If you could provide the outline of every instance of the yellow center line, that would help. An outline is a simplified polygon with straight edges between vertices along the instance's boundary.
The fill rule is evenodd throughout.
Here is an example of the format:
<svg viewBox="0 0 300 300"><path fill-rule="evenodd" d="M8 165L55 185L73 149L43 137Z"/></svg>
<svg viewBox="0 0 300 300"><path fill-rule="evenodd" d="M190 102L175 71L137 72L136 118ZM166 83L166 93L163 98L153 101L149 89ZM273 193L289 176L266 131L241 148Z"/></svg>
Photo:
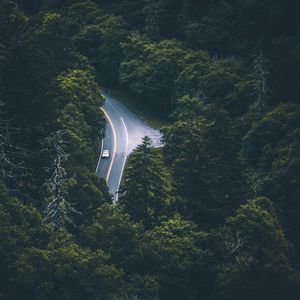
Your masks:
<svg viewBox="0 0 300 300"><path fill-rule="evenodd" d="M104 108L101 107L101 109L105 115L110 124L111 127L113 132L114 144L114 148L111 161L106 178L106 181L110 180L109 179L109 178L111 171L112 167L115 157L116 149L117 145L116 134L115 128L112 121L107 113L104 109Z"/></svg>

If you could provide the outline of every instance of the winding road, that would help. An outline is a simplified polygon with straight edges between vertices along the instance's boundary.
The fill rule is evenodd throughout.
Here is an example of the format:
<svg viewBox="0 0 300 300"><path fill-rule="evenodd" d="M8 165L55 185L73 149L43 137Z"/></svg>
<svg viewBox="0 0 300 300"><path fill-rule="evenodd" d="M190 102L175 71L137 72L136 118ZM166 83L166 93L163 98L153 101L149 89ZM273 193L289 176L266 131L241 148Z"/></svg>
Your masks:
<svg viewBox="0 0 300 300"><path fill-rule="evenodd" d="M96 169L96 174L106 179L109 190L112 195L115 202L118 202L118 192L125 166L127 157L137 145L141 143L143 136L149 136L153 142L153 146L161 146L161 135L160 131L149 126L129 107L106 93L101 93L105 99L105 103L102 109L106 119L107 123L105 136L102 142ZM110 154L110 158L101 158L102 150L109 150Z"/></svg>

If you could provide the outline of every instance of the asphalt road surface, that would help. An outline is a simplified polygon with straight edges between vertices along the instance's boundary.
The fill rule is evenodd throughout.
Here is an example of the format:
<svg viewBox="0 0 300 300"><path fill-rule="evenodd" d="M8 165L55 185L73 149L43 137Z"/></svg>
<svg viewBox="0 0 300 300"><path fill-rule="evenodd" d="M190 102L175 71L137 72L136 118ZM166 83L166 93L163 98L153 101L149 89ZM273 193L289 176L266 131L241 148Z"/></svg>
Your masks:
<svg viewBox="0 0 300 300"><path fill-rule="evenodd" d="M114 201L118 201L118 189L120 185L127 157L137 145L141 143L143 136L149 136L152 140L155 147L161 146L161 134L158 130L153 128L148 125L129 107L106 93L102 93L105 99L105 103L102 109L105 115L107 123L105 137L102 142L98 161L96 169L96 173L101 177L105 178L111 194L112 194ZM109 150L110 154L110 158L101 158L102 150Z"/></svg>

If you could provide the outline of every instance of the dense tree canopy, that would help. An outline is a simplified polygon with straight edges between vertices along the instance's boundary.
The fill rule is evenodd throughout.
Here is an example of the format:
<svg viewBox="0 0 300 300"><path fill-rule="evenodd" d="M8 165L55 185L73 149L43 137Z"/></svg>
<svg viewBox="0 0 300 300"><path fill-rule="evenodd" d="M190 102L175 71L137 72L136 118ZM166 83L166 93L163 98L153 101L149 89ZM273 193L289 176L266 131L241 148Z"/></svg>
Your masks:
<svg viewBox="0 0 300 300"><path fill-rule="evenodd" d="M0 299L10 300L29 299L127 299L163 300L174 299L270 299L275 300L300 299L300 240L299 235L300 217L300 84L300 34L297 1L273 0L183 0L91 0L46 1L0 0ZM101 95L101 87L125 90L133 94L144 107L158 111L168 123L162 129L164 146L155 149L147 136L129 157L120 189L119 203L113 204L105 181L94 174L100 142L105 131L105 120L100 108L105 100Z"/></svg>

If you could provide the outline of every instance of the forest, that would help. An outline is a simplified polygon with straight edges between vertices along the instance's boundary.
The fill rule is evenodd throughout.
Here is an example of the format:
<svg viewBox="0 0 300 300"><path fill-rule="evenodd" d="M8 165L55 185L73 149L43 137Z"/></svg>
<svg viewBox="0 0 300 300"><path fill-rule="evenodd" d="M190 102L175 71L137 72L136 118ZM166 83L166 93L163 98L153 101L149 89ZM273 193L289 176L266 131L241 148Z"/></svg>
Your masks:
<svg viewBox="0 0 300 300"><path fill-rule="evenodd" d="M300 19L296 0L13 0L0 0L0 299L7 300L122 300L287 300L300 299ZM101 107L105 100L100 93L103 88L126 90L137 97L144 106L160 111L167 122L162 128L164 148L153 148L150 138L146 137L130 156L120 190L119 202L114 204L104 179L94 174L106 122Z"/></svg>

